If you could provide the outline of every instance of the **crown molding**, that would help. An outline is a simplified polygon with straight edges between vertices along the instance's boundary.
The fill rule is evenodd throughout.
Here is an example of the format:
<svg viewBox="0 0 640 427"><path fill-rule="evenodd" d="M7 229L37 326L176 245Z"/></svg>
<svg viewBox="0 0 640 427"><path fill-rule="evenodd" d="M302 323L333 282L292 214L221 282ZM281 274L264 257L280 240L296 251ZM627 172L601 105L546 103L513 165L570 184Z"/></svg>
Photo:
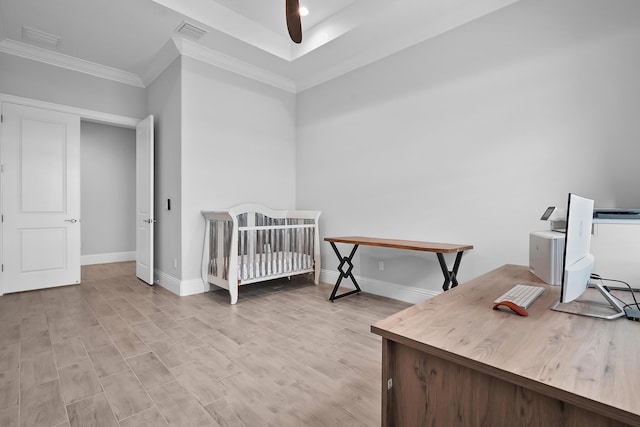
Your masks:
<svg viewBox="0 0 640 427"><path fill-rule="evenodd" d="M172 39L169 39L156 55L153 59L151 63L141 75L141 79L145 87L148 87L174 60L180 56L180 52Z"/></svg>
<svg viewBox="0 0 640 427"><path fill-rule="evenodd" d="M182 38L173 38L172 40L180 54L189 57L243 76L295 94L297 92L295 81L291 79L226 55Z"/></svg>
<svg viewBox="0 0 640 427"><path fill-rule="evenodd" d="M18 56L55 66L138 87L146 87L158 77L180 54L272 86L296 94L296 86L293 80L210 49L188 40L176 37L169 40L154 59L150 66L142 76L91 62L12 40L6 39L0 42L0 52Z"/></svg>
<svg viewBox="0 0 640 427"><path fill-rule="evenodd" d="M52 65L110 80L138 87L144 87L142 81L138 75L102 65L31 45L9 39L5 39L0 42L0 52L6 53Z"/></svg>

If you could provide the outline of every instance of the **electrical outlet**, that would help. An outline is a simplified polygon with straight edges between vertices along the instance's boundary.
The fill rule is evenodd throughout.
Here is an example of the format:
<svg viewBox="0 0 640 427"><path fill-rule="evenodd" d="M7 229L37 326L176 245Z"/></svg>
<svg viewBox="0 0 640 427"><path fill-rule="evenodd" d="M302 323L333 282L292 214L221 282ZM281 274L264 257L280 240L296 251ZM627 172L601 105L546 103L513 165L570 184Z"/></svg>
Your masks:
<svg viewBox="0 0 640 427"><path fill-rule="evenodd" d="M384 271L384 262L382 261L378 261L378 267L379 271Z"/></svg>
<svg viewBox="0 0 640 427"><path fill-rule="evenodd" d="M387 389L389 390L391 389L393 384L392 383L392 378L389 378L387 382Z"/></svg>

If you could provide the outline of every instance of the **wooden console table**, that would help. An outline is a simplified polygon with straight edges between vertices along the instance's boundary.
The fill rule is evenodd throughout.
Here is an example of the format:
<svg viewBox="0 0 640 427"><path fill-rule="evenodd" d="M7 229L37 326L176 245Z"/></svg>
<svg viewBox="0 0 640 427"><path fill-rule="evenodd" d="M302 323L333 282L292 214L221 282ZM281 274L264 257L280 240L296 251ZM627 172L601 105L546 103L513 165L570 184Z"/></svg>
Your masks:
<svg viewBox="0 0 640 427"><path fill-rule="evenodd" d="M370 330L382 337L382 426L565 426L640 426L640 370L638 366L640 323L625 319L609 320L590 318L553 311L549 309L559 297L560 287L545 285L524 266L506 265L454 289L411 307L373 325ZM517 283L541 284L546 290L529 310L529 317L491 309L493 300Z"/></svg>
<svg viewBox="0 0 640 427"><path fill-rule="evenodd" d="M338 268L340 275L334 287L329 300L333 301L352 294L362 292L355 278L352 273L353 265L352 260L357 250L360 245L373 246L420 251L431 252L436 253L444 277L443 290L448 290L450 285L454 287L458 285L456 276L459 268L462 256L464 251L473 249L473 245L464 245L403 240L375 238L371 237L351 236L346 237L328 237L323 240L329 241L336 255L340 261ZM343 278L350 278L356 289L336 296L337 291ZM354 245L349 256L343 256L339 251L335 243L344 243ZM443 254L447 253L457 253L452 271L448 269ZM343 270L346 263L347 269Z"/></svg>

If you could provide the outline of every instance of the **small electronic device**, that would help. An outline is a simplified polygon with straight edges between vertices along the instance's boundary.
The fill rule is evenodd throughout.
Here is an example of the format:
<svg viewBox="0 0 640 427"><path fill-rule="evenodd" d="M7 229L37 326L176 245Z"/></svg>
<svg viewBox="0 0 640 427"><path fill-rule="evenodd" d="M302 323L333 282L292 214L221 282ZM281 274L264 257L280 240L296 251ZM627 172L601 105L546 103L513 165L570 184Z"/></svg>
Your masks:
<svg viewBox="0 0 640 427"><path fill-rule="evenodd" d="M555 206L551 206L547 208L540 219L540 220L547 221L551 216L554 211L555 211L556 207Z"/></svg>
<svg viewBox="0 0 640 427"><path fill-rule="evenodd" d="M566 220L558 215L557 215L552 218L552 216L556 210L556 206L549 206L545 211L539 220L545 221L549 221L551 230L553 231L564 232L566 228Z"/></svg>
<svg viewBox="0 0 640 427"><path fill-rule="evenodd" d="M624 308L627 319L636 321L640 321L640 309L630 307L626 307Z"/></svg>
<svg viewBox="0 0 640 427"><path fill-rule="evenodd" d="M544 292L544 288L540 286L517 284L510 289L494 301L494 309L497 309L502 306L506 307L512 310L516 313L522 316L528 316L528 309L539 296Z"/></svg>
<svg viewBox="0 0 640 427"><path fill-rule="evenodd" d="M590 283L589 279L593 270L594 258L590 253L591 234L592 230L594 201L569 193L567 212L567 224L564 249L563 264L560 300L552 308L553 310L567 312L574 314L607 319L619 318L625 314L622 304L613 297L605 287L598 283ZM567 304L579 298L588 287L592 287L597 289L609 304L612 311L611 315L588 310L588 306L595 303L591 301L582 301L578 310L567 310L561 304Z"/></svg>
<svg viewBox="0 0 640 427"><path fill-rule="evenodd" d="M530 233L529 240L529 261L530 271L546 283L552 285L560 285L562 278L563 260L564 252L565 234L553 231L540 231Z"/></svg>

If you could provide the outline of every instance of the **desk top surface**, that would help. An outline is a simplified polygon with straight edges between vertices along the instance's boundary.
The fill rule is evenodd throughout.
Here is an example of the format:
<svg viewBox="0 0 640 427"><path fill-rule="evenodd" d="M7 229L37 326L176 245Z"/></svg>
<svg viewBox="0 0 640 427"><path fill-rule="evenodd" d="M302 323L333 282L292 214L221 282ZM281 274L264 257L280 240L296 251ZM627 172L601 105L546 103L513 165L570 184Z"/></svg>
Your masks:
<svg viewBox="0 0 640 427"><path fill-rule="evenodd" d="M328 237L324 239L325 241L372 246L395 248L431 252L448 253L461 252L467 250L473 249L473 245L466 245L417 241L390 239L356 236L348 236L344 237Z"/></svg>
<svg viewBox="0 0 640 427"><path fill-rule="evenodd" d="M372 325L372 332L394 341L510 382L612 417L634 425L640 425L640 323L623 318L609 321L552 311L550 307L559 299L560 287L545 285L524 266L506 265L435 297L408 308ZM492 309L494 300L517 283L541 284L546 290L530 308L528 317Z"/></svg>

